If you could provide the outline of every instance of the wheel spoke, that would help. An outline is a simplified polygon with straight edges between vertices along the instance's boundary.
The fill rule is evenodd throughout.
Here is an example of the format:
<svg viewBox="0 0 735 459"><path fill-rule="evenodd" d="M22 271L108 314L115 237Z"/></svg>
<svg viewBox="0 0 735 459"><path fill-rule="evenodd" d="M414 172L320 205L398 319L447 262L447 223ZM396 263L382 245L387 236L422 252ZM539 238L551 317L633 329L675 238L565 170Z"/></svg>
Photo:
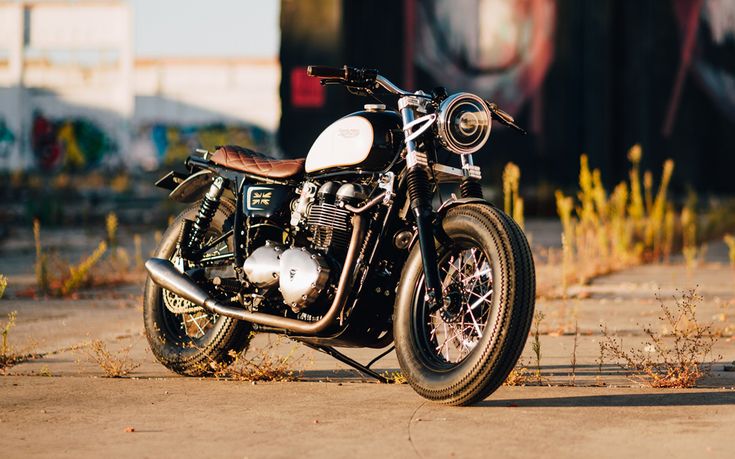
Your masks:
<svg viewBox="0 0 735 459"><path fill-rule="evenodd" d="M475 246L448 255L439 266L442 277L442 288L449 299L446 306L427 317L428 337L439 358L449 363L458 363L469 355L483 336L492 307L491 298L494 290L492 280L492 267L489 260L482 251Z"/></svg>

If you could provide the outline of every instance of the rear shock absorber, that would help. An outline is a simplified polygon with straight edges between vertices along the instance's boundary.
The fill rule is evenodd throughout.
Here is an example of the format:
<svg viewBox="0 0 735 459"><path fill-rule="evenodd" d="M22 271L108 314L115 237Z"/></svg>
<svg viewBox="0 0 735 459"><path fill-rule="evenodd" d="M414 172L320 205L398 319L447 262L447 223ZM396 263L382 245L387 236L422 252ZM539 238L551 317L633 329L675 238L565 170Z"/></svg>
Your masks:
<svg viewBox="0 0 735 459"><path fill-rule="evenodd" d="M224 190L224 179L218 176L213 182L203 199L195 220L191 225L188 234L182 242L189 250L200 248L207 230L211 224L213 218L219 206L221 196Z"/></svg>

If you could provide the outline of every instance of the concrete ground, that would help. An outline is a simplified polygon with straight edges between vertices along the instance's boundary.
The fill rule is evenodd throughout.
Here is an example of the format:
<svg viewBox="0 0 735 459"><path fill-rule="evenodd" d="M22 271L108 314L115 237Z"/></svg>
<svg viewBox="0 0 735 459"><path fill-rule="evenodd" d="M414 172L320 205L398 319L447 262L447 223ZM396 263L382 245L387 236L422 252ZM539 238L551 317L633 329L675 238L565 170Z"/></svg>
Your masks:
<svg viewBox="0 0 735 459"><path fill-rule="evenodd" d="M299 382L257 383L180 377L169 372L154 360L142 335L141 275L130 277L133 282L112 288L87 290L74 299L30 299L22 294L33 284L33 243L18 235L0 244L0 273L8 274L9 288L0 304L0 317L17 310L17 326L10 331L10 343L16 350L40 354L39 358L9 368L0 379L0 457L192 457L384 456L389 457L505 456L510 457L620 457L625 455L659 457L732 457L735 447L735 374L729 365L735 358L735 283L721 246L711 245L705 265L691 271L681 264L641 266L596 279L588 286L572 286L568 300L539 298L537 306L546 316L541 325L541 385L503 387L477 406L462 408L440 406L423 400L406 385L377 384L327 356L291 342L277 342L270 351L277 354L294 353L297 369L303 370ZM642 326L649 324L658 329L659 296L669 305L678 290L696 287L703 298L696 310L701 321L711 323L720 336L712 356L723 356L712 365L713 373L693 390L646 389L607 359L599 363L600 323L632 346L643 341ZM140 366L127 378L109 379L90 358L83 345L99 338L113 351L129 348L128 358ZM44 243L73 260L91 249L100 235L48 230ZM394 353L375 365L379 372L399 370ZM520 361L533 373L537 365L529 342ZM344 352L365 363L379 351L355 349ZM269 337L257 336L252 345L253 352L269 347ZM559 267L539 266L538 276L550 280ZM553 239L546 233L534 236L534 241ZM579 332L576 346L573 332L575 321ZM543 231L549 225L530 225ZM120 240L130 240L123 231ZM145 251L153 243L145 240Z"/></svg>

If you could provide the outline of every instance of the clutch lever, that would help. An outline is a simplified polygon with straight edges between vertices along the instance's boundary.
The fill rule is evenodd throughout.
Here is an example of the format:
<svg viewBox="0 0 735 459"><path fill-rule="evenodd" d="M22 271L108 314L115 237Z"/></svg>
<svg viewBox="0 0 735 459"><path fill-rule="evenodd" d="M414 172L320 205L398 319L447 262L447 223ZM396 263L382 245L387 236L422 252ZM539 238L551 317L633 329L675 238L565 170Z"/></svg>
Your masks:
<svg viewBox="0 0 735 459"><path fill-rule="evenodd" d="M523 135L527 135L527 131L522 128L516 124L514 119L511 115L499 108L496 103L486 101L488 108L491 113L492 118L496 120L502 124L518 131Z"/></svg>

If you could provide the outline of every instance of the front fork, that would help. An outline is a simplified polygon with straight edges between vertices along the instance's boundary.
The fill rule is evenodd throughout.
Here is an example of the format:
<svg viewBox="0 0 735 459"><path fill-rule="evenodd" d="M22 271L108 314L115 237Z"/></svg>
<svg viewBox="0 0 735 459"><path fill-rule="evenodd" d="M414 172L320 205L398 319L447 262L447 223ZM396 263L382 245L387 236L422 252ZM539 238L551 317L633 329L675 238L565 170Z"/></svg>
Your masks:
<svg viewBox="0 0 735 459"><path fill-rule="evenodd" d="M434 311L442 307L444 303L437 251L435 244L434 224L442 225L436 221L436 216L432 204L433 194L428 172L428 164L425 154L418 151L414 136L410 136L410 127L416 118L416 113L425 113L425 102L421 97L407 96L399 99L399 108L402 118L406 143L407 184L411 210L415 218L424 274L426 295L425 300L428 304L430 310ZM467 172L462 180L460 187L462 197L482 197L482 191L479 182L468 173L474 165L471 155L462 155L462 170Z"/></svg>
<svg viewBox="0 0 735 459"><path fill-rule="evenodd" d="M431 310L435 310L443 305L442 289L439 271L437 250L434 241L434 231L433 226L435 217L432 202L433 195L426 166L426 162L419 159L426 156L417 151L416 140L410 136L409 128L415 119L416 111L424 112L421 98L413 96L408 96L399 99L399 109L401 113L406 141L407 183L411 210L415 218L424 273L426 295L425 300Z"/></svg>

